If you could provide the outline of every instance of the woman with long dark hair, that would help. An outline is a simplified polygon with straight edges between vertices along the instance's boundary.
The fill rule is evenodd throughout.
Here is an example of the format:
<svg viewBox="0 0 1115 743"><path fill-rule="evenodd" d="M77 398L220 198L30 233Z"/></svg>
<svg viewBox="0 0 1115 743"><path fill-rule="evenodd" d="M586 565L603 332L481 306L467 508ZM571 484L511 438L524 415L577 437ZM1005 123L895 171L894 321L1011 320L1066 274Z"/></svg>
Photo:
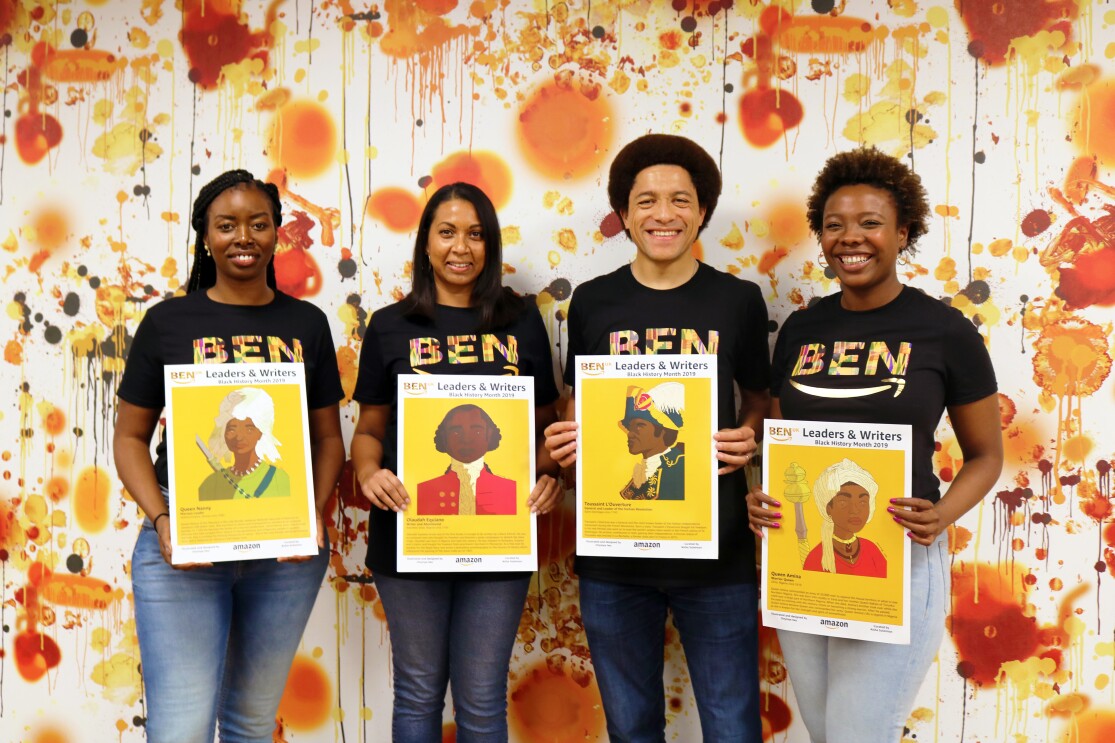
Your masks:
<svg viewBox="0 0 1115 743"><path fill-rule="evenodd" d="M147 716L148 741L212 741L216 724L222 740L270 742L285 682L327 566L328 556L320 513L334 489L344 458L338 403L343 397L331 332L324 314L312 305L276 290L273 262L282 209L276 186L256 180L249 171L227 171L200 190L190 223L196 232L193 265L185 296L168 299L147 310L132 342L120 388L114 439L114 463L126 489L146 515L131 562ZM314 492L318 515L319 551L313 558L267 559L173 565L168 499L168 473L165 431L152 462L149 447L164 406L164 366L173 364L254 362L301 362L305 368ZM229 471L231 480L248 484L253 471Z"/></svg>
<svg viewBox="0 0 1115 743"><path fill-rule="evenodd" d="M375 312L364 337L355 398L361 407L351 447L357 481L372 505L367 565L373 572L390 631L394 678L393 739L399 743L441 743L445 688L452 687L458 743L507 740L506 693L509 662L531 575L527 572L470 574L398 573L396 562L396 523L399 512L417 503L419 483L403 483L395 473L398 402L396 396L398 374L514 374L534 377L536 445L545 426L557 418L554 406L557 396L549 341L538 310L503 285L501 232L493 204L481 190L464 182L442 187L431 196L421 216L414 248L411 291L403 300ZM527 504L535 513L546 513L560 501L562 491L549 473L556 469L543 449L539 449L539 478ZM491 336L502 351L483 352L480 335ZM468 351L458 353L460 342L474 336Z"/></svg>

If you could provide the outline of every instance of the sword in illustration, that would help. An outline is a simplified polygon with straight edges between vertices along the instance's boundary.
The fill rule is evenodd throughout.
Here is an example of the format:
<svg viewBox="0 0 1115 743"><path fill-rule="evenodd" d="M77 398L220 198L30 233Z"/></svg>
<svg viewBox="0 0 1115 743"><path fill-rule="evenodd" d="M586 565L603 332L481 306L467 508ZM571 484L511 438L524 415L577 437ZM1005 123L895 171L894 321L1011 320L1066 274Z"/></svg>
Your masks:
<svg viewBox="0 0 1115 743"><path fill-rule="evenodd" d="M248 498L253 497L240 486L231 476L225 468L221 467L218 459L214 457L202 440L199 435L195 435L195 442L205 457L207 462L214 472L221 476L238 492L244 497Z"/></svg>
<svg viewBox="0 0 1115 743"><path fill-rule="evenodd" d="M808 539L808 533L802 504L811 497L811 491L806 481L806 471L794 461L785 469L783 477L784 484L783 493L785 498L794 503L795 513L795 532L798 539L798 545L800 561L803 566L810 549Z"/></svg>

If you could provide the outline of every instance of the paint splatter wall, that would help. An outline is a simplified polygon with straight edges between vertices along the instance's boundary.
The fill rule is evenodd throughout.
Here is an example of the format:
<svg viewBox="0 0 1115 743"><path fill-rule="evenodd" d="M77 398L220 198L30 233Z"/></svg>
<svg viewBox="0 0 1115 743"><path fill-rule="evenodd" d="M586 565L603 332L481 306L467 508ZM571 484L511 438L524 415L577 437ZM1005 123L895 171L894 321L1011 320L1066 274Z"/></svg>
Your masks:
<svg viewBox="0 0 1115 743"><path fill-rule="evenodd" d="M439 185L463 178L483 186L501 211L507 283L535 295L559 353L571 288L630 259L633 249L605 203L606 165L623 142L651 130L694 137L720 161L726 190L698 249L708 263L758 283L771 305L772 333L791 310L836 289L804 224L804 198L825 156L866 142L908 160L929 186L934 223L915 261L901 268L904 279L960 309L983 333L998 370L1007 465L995 491L950 534L954 586L947 635L909 719L909 740L1098 743L1115 737L1115 524L1111 487L1113 396L1111 334L1115 296L1115 6L1103 0L716 1L389 0L374 5L347 0L141 0L0 0L3 117L0 132L0 284L4 302L0 456L0 738L41 743L142 740L144 716L128 562L141 517L114 473L110 453L115 391L137 322L151 304L180 289L188 268L190 204L200 185L228 167L246 167L278 184L286 209L275 266L282 289L321 305L332 321L346 391L352 392L361 337L370 314L406 291L413 234L425 196ZM354 492L348 472L330 514L332 562L281 704L276 741L385 741L390 719L389 652L383 612L363 566L368 505ZM570 571L573 534L569 503L564 513L541 523L543 563L521 623L509 691L513 739L524 742L604 740L603 721ZM805 741L776 642L763 635L764 728L775 741ZM671 740L695 741L699 728L676 631L667 633L667 697ZM946 483L959 465L957 441L942 425L936 463Z"/></svg>

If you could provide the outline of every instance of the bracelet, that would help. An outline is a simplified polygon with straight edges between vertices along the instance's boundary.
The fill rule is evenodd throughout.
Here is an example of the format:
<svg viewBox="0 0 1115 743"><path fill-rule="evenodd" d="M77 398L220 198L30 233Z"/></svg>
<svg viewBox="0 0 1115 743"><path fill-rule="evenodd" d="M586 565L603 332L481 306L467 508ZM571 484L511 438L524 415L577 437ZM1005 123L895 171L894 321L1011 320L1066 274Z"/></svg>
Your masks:
<svg viewBox="0 0 1115 743"><path fill-rule="evenodd" d="M157 524L159 519L163 517L168 517L168 512L163 512L158 514L152 522L153 527L157 529Z"/></svg>

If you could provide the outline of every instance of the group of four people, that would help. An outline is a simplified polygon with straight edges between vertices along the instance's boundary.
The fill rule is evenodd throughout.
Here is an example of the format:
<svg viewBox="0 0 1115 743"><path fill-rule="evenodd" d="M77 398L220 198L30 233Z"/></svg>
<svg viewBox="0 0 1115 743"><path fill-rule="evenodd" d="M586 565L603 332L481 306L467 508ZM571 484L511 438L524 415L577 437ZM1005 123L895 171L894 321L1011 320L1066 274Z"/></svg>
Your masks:
<svg viewBox="0 0 1115 743"><path fill-rule="evenodd" d="M707 152L683 137L651 134L623 147L609 170L608 196L637 252L632 263L578 286L569 305L566 383L572 386L574 361L580 354L665 353L655 339L667 329L700 337L699 351L718 355L719 557L713 561L576 556L581 612L612 743L664 740L663 644L667 612L671 612L685 651L704 741L761 741L755 541L767 529L780 527L780 503L757 489L749 493L741 468L753 458L763 418L912 424L914 497L893 498L887 511L915 544L911 564L911 645L889 645L782 632L779 636L804 721L814 743L895 742L942 635L949 580L945 530L994 486L1002 461L996 381L982 338L960 313L900 282L897 268L926 230L928 207L920 180L904 163L868 148L830 158L814 184L806 217L841 291L789 316L769 361L767 309L758 286L698 262L691 248L713 215L721 190L721 173ZM163 406L162 365L195 362L200 344L213 338L274 335L299 352L306 371L315 492L319 518L345 460L337 404L343 398L328 325L320 309L276 292L272 262L281 215L277 190L242 171L230 171L200 191L191 222L198 235L187 295L152 307L137 330L120 388L114 455L121 480L147 516L131 564L151 741L209 741L217 724L223 741L269 741L285 679L326 567L325 529L315 559L171 565L165 441L152 462L148 448ZM397 374L525 374L534 377L539 472L527 505L541 515L561 502L558 468L574 464L579 440L572 398L559 416L549 337L537 309L502 284L501 232L492 202L475 186L458 182L435 191L422 213L414 249L411 291L403 300L373 313L363 340L355 397L361 407L350 451L359 488L372 504L367 558L390 628L394 680L393 739L401 743L440 742L446 686L452 687L458 741L505 741L508 666L531 574L400 574L396 564L396 520L413 495L396 473ZM965 460L944 495L933 472L934 430L947 409ZM515 357L489 361L482 355L421 356L421 344L489 333ZM902 397L850 396L845 391L875 369L905 377ZM903 369L852 362L874 340L903 351ZM834 558L854 564L860 553L847 549Z"/></svg>

